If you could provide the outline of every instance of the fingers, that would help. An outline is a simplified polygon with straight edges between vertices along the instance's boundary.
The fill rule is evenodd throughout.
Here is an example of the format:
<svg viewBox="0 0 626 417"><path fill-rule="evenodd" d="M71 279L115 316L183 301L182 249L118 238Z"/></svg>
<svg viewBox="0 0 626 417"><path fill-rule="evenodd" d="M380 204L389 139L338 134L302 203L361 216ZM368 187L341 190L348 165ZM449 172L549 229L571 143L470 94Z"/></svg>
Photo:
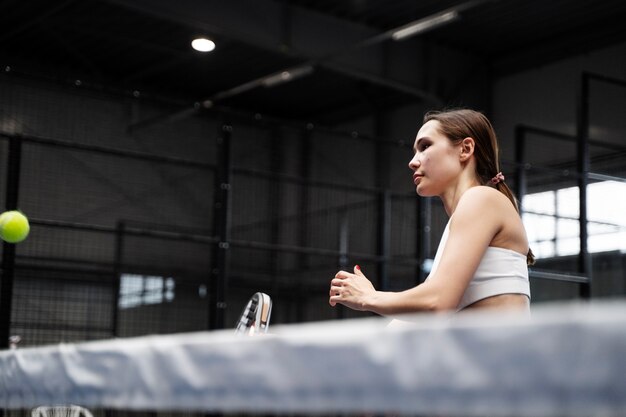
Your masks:
<svg viewBox="0 0 626 417"><path fill-rule="evenodd" d="M339 295L334 295L336 296L331 296L329 299L329 304L334 307L337 304L341 304L341 296Z"/></svg>
<svg viewBox="0 0 626 417"><path fill-rule="evenodd" d="M333 296L332 289L329 294L329 301L328 301L330 305L330 306L334 307L336 304L336 302L333 298Z"/></svg>
<svg viewBox="0 0 626 417"><path fill-rule="evenodd" d="M355 265L353 273L341 270L335 275L335 278L343 279L348 278L353 275L355 275L364 276L364 275L359 265Z"/></svg>
<svg viewBox="0 0 626 417"><path fill-rule="evenodd" d="M334 307L337 304L341 304L343 300L342 295L342 291L344 291L346 285L350 285L348 279L357 275L364 276L359 266L355 265L353 273L341 270L336 273L335 277L331 280L331 284L329 292L329 304Z"/></svg>
<svg viewBox="0 0 626 417"><path fill-rule="evenodd" d="M342 270L340 270L340 271L336 273L335 278L344 279L348 278L354 275L354 273Z"/></svg>
<svg viewBox="0 0 626 417"><path fill-rule="evenodd" d="M329 304L334 307L337 303L337 300L338 296L332 296L332 294L329 298Z"/></svg>
<svg viewBox="0 0 626 417"><path fill-rule="evenodd" d="M341 302L342 298L342 292L344 288L342 280L338 279L332 279L331 286L329 292L329 304L334 307L337 304Z"/></svg>
<svg viewBox="0 0 626 417"><path fill-rule="evenodd" d="M331 280L331 286L335 286L340 287L342 286L346 283L345 278L335 278Z"/></svg>

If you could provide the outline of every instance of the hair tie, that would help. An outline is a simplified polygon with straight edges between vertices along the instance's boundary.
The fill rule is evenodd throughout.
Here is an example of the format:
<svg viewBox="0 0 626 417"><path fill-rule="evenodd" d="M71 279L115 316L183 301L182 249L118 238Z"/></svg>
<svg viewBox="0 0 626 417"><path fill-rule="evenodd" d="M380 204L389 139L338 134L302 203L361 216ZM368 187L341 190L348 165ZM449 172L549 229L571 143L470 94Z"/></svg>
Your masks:
<svg viewBox="0 0 626 417"><path fill-rule="evenodd" d="M502 172L500 172L490 180L493 185L495 185L505 180L504 174L503 176Z"/></svg>

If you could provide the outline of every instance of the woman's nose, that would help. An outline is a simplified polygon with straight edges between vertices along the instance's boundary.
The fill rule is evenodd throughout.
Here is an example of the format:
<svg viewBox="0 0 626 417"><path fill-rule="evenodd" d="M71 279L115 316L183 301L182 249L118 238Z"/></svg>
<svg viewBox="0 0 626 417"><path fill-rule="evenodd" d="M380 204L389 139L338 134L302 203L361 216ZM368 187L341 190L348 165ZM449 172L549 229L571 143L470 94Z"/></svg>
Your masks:
<svg viewBox="0 0 626 417"><path fill-rule="evenodd" d="M410 161L408 165L409 168L414 171L419 167L420 163L417 153Z"/></svg>

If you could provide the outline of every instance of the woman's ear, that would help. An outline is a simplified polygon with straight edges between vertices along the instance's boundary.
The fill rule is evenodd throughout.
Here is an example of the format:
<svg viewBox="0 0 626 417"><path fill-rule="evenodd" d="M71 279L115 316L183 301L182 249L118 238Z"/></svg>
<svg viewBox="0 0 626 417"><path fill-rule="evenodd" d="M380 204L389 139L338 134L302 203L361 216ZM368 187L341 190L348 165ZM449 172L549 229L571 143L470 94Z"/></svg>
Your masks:
<svg viewBox="0 0 626 417"><path fill-rule="evenodd" d="M475 142L473 138L469 137L467 137L461 141L461 151L460 160L463 162L467 161L474 153L475 146Z"/></svg>

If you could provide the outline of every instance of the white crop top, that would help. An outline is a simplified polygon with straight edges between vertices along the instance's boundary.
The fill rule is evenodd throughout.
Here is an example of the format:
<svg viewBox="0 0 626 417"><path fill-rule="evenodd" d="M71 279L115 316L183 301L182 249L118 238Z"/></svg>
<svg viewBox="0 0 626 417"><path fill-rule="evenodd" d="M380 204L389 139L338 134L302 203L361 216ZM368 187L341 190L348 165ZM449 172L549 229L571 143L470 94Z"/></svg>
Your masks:
<svg viewBox="0 0 626 417"><path fill-rule="evenodd" d="M485 253L457 308L458 311L478 301L492 296L504 294L523 294L530 298L530 288L526 256L518 252L508 249L489 246ZM448 237L450 221L446 226L440 242L432 265L431 274L435 273Z"/></svg>

